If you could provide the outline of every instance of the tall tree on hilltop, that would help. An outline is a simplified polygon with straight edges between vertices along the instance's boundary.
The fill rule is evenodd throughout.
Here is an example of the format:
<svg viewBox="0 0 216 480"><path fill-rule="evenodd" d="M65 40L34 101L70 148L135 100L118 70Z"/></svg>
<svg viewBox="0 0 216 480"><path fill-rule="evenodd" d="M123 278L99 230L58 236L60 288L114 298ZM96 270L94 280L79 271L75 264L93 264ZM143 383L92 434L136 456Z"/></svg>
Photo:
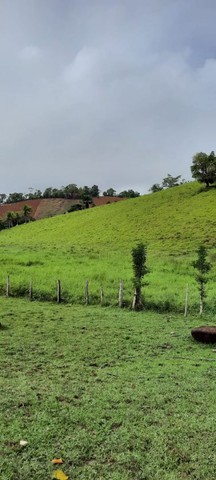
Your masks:
<svg viewBox="0 0 216 480"><path fill-rule="evenodd" d="M21 193L13 192L15 193L10 193L7 198L5 202L6 203L14 203L19 202L25 200L25 196Z"/></svg>
<svg viewBox="0 0 216 480"><path fill-rule="evenodd" d="M94 197L99 197L100 190L99 189L98 185L93 185L90 190L90 192L93 198Z"/></svg>
<svg viewBox="0 0 216 480"><path fill-rule="evenodd" d="M196 153L193 157L193 160L191 168L192 177L201 183L205 183L207 187L216 182L216 157L214 151L212 151L208 156L206 153L200 152Z"/></svg>
<svg viewBox="0 0 216 480"><path fill-rule="evenodd" d="M135 198L140 196L140 193L136 191L132 190L134 189L130 189L128 190L127 190L120 192L118 196L122 198Z"/></svg>
<svg viewBox="0 0 216 480"><path fill-rule="evenodd" d="M42 198L42 191L38 189L35 190L31 189L31 191L25 195L25 199L29 200Z"/></svg>
<svg viewBox="0 0 216 480"><path fill-rule="evenodd" d="M69 184L65 187L62 187L62 189L64 193L65 198L71 199L75 199L79 198L79 190L76 184Z"/></svg>
<svg viewBox="0 0 216 480"><path fill-rule="evenodd" d="M103 196L110 196L112 197L116 195L116 190L111 187L109 188L105 191L103 192Z"/></svg>
<svg viewBox="0 0 216 480"><path fill-rule="evenodd" d="M53 189L52 187L48 187L44 190L43 194L43 198L52 198L52 193Z"/></svg>
<svg viewBox="0 0 216 480"><path fill-rule="evenodd" d="M92 199L91 190L88 186L84 186L81 190L81 199L83 203L84 208L89 208L89 204L92 203Z"/></svg>
<svg viewBox="0 0 216 480"><path fill-rule="evenodd" d="M7 197L7 195L3 193L1 193L0 196L0 203L4 203Z"/></svg>

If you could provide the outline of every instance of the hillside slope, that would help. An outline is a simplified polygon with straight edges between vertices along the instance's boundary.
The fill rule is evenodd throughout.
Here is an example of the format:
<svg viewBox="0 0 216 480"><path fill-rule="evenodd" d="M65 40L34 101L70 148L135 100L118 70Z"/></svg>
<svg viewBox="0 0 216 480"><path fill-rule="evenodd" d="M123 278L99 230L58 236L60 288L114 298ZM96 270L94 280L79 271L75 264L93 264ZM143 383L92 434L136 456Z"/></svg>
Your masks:
<svg viewBox="0 0 216 480"><path fill-rule="evenodd" d="M26 246L42 244L46 246L53 244L64 249L68 245L81 249L90 245L92 249L97 251L106 246L110 249L118 250L123 246L127 251L136 241L143 241L148 243L151 250L181 253L188 253L196 247L197 243L204 242L208 245L212 246L216 245L216 190L214 189L200 191L200 187L195 182L189 184L115 204L109 204L100 209L96 208L77 212L56 218L45 219L39 223L31 224L7 231L1 233L0 246L5 237L10 244L22 245L27 242Z"/></svg>
<svg viewBox="0 0 216 480"><path fill-rule="evenodd" d="M149 302L156 288L159 303L167 302L171 304L178 303L178 291L181 287L183 296L183 286L188 280L192 285L192 296L195 295L195 289L191 259L198 245L203 242L212 249L212 257L216 243L216 189L201 190L199 185L194 182L179 187L114 204L44 220L1 232L0 237L0 256L2 265L1 280L2 286L7 272L13 275L15 290L20 284L18 277L22 277L25 287L30 276L34 278L35 288L44 297L49 297L48 291L52 290L51 296L55 297L55 279L59 276L65 283L65 298L71 300L83 298L84 281L87 277L92 285L92 300L99 296L100 284L106 286L108 304L119 287L117 285L120 277L126 279L126 289L131 292L131 247L140 240L148 245L148 260L151 270L149 277L151 285L148 289L149 295Z"/></svg>

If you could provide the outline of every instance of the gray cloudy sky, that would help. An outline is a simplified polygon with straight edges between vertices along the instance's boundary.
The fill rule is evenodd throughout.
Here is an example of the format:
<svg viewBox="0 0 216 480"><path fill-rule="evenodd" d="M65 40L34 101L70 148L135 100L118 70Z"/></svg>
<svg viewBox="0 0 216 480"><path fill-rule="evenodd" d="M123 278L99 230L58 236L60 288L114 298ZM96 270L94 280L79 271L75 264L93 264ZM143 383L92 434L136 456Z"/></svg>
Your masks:
<svg viewBox="0 0 216 480"><path fill-rule="evenodd" d="M75 183L80 186L98 184L102 190L112 186L118 191L127 188L134 188L144 194L154 182L160 182L167 173L180 174L189 180L192 155L198 151L210 152L215 149L216 83L216 0L0 0L0 162L1 167L0 192L28 191L28 187L41 188Z"/></svg>

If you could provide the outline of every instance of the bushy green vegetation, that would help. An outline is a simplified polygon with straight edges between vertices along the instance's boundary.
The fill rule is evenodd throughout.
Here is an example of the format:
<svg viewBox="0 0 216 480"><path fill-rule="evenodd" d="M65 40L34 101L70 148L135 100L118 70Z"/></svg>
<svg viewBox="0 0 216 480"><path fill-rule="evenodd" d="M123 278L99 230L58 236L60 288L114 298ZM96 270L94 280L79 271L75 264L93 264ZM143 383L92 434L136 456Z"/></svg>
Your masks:
<svg viewBox="0 0 216 480"><path fill-rule="evenodd" d="M166 177L163 180L161 185L155 182L149 190L150 192L155 193L164 189L171 188L181 185L185 184L186 182L187 181L181 178L183 176L179 175L175 177L168 173Z"/></svg>
<svg viewBox="0 0 216 480"><path fill-rule="evenodd" d="M55 457L64 459L62 469L70 480L162 480L216 480L215 457L215 366L216 358L211 346L195 343L189 332L198 322L191 317L185 320L183 316L161 315L147 312L138 314L127 310L50 304L36 302L30 303L25 300L1 298L0 361L1 365L0 388L1 459L0 468L0 479L7 480L49 479L54 468L50 461ZM29 443L23 448L19 445L21 438ZM208 323L213 324L216 318L212 316Z"/></svg>
<svg viewBox="0 0 216 480"><path fill-rule="evenodd" d="M0 217L0 231L9 228L29 222L34 220L31 216L31 207L25 204L23 207L22 211L18 212L8 211L7 214L6 218L4 218L4 219Z"/></svg>
<svg viewBox="0 0 216 480"><path fill-rule="evenodd" d="M210 260L213 265L209 278L207 289L206 309L214 311L216 306L215 289L216 271L214 262L216 255L215 188L207 190L194 182L156 193L114 204L39 221L0 232L0 288L4 293L7 274L11 276L11 294L27 294L30 279L32 279L34 296L40 299L56 299L56 280L61 278L64 301L84 302L84 294L85 280L89 279L90 303L100 303L100 288L103 284L106 305L116 305L118 301L118 288L120 278L124 281L124 296L126 305L131 305L133 294L131 249L140 242L146 243L148 252L147 265L150 271L148 278L149 286L145 288L145 305L160 310L173 310L184 311L185 285L189 283L189 308L199 310L199 294L196 284L192 262L196 256L196 250L201 243L209 249Z"/></svg>

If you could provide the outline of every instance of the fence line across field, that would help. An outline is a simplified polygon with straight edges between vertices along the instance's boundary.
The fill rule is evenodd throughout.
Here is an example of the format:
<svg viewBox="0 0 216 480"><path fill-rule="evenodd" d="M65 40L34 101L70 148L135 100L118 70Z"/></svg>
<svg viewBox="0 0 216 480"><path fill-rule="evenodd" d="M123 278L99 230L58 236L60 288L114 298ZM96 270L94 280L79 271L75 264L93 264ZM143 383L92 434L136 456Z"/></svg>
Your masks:
<svg viewBox="0 0 216 480"><path fill-rule="evenodd" d="M62 292L61 281L59 278L56 283L56 299L57 303L61 303L62 299ZM123 307L123 282L124 281L120 280L118 297L118 301L119 307ZM86 280L85 287L85 305L89 305L90 300L89 289L89 284L88 280ZM11 284L10 277L8 274L6 281L6 297L10 297ZM30 301L33 300L33 282L34 281L30 280L28 292L28 296ZM104 293L104 288L102 285L100 288L100 302L101 306L104 305L105 296Z"/></svg>
<svg viewBox="0 0 216 480"><path fill-rule="evenodd" d="M124 301L123 297L124 293L124 284L122 278L119 283L118 298L118 305L121 309L124 305ZM56 283L56 300L59 304L63 301L62 294L62 290L61 281L59 278ZM186 283L185 298L184 313L184 317L187 317L188 313L189 305L189 285ZM89 282L87 279L85 284L84 299L86 307L90 304L90 298L91 298L89 286ZM11 294L11 279L8 274L6 281L6 288L5 292L7 299ZM101 285L99 295L100 300L99 301L101 306L105 305L105 296L104 287ZM34 296L33 293L33 280L30 280L28 291L28 296L30 301L32 301ZM135 305L134 299L135 293L130 296L132 297L131 304L132 309L134 309L134 303ZM15 295L18 296L20 295Z"/></svg>

